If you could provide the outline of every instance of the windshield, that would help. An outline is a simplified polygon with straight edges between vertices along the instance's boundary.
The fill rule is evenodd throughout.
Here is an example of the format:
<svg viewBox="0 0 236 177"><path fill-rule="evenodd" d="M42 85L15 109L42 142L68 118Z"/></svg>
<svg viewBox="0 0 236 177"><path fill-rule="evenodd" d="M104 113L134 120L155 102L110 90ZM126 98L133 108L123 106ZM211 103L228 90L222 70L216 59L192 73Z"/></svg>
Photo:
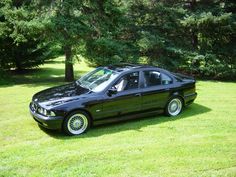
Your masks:
<svg viewBox="0 0 236 177"><path fill-rule="evenodd" d="M104 90L118 75L118 73L113 70L112 70L105 68L98 68L93 71L85 75L78 80L76 82L81 86L91 90L95 92L98 92Z"/></svg>

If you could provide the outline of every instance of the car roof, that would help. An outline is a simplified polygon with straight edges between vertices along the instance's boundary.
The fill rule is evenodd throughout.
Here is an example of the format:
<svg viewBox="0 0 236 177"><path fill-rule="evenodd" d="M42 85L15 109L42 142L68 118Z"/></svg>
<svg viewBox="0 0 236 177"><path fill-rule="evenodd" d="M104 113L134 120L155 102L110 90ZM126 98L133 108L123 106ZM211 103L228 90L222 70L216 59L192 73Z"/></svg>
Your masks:
<svg viewBox="0 0 236 177"><path fill-rule="evenodd" d="M155 67L157 66L153 66L142 64L135 64L125 63L121 63L119 64L115 64L107 66L107 68L113 70L117 72L133 71L134 71L138 69L142 69L140 70L145 69L143 70L148 69L158 69L160 71L168 71L166 70L161 68Z"/></svg>

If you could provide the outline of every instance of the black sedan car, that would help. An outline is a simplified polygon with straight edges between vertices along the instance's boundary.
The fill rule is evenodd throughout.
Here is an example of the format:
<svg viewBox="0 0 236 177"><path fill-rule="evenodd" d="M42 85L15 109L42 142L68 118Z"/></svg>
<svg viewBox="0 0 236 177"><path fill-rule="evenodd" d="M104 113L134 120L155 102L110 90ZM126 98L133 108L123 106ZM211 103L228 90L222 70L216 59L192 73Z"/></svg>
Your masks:
<svg viewBox="0 0 236 177"><path fill-rule="evenodd" d="M34 119L39 125L49 129L63 129L66 134L73 135L78 135L85 132L90 126L94 125L140 117L162 112L169 116L177 116L182 110L184 106L193 102L197 95L195 88L195 80L187 76L170 72L166 70L151 66L127 64L120 64L103 67L99 67L85 75L75 82L66 85L50 88L39 92L34 95L30 104L30 111Z"/></svg>

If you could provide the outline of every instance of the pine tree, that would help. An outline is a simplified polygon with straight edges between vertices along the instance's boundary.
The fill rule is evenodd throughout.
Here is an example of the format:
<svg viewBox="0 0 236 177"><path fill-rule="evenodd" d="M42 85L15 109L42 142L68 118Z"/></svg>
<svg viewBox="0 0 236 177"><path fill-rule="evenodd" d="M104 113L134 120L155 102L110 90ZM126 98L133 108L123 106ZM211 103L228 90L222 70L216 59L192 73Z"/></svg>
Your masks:
<svg viewBox="0 0 236 177"><path fill-rule="evenodd" d="M42 29L40 24L36 23L35 19L38 17L31 7L29 1L19 1L5 0L0 2L0 55L0 67L6 69L16 68L18 70L34 67L44 63L50 53L49 50L49 43L47 43L43 37L42 33Z"/></svg>

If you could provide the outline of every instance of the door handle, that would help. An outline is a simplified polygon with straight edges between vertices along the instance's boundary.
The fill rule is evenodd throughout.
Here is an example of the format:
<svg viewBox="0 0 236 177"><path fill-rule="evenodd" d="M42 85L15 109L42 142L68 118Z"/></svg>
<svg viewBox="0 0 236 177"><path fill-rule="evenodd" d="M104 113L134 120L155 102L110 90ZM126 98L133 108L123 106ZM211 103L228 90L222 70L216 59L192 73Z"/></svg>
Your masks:
<svg viewBox="0 0 236 177"><path fill-rule="evenodd" d="M141 96L141 93L138 93L133 96L137 96L135 97L140 96Z"/></svg>

